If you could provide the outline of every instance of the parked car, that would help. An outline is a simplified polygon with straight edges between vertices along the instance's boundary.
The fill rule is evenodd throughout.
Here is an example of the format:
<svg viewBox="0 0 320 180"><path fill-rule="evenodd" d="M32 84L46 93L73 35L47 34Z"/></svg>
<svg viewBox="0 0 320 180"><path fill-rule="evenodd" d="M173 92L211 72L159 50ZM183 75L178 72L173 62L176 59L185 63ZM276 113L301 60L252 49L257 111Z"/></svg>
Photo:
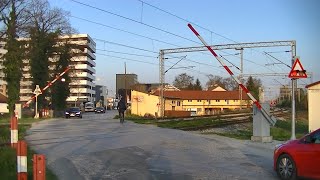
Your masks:
<svg viewBox="0 0 320 180"><path fill-rule="evenodd" d="M82 118L82 113L79 107L71 107L67 109L65 113L65 117L68 118L73 117L77 117Z"/></svg>
<svg viewBox="0 0 320 180"><path fill-rule="evenodd" d="M298 177L308 178L315 179L320 179L320 170L319 166L320 162L320 129L318 129L306 135L300 139L287 141L286 143L275 146L274 157L274 169L277 173L280 178L288 180L295 179Z"/></svg>
<svg viewBox="0 0 320 180"><path fill-rule="evenodd" d="M95 109L95 113L105 113L105 108L103 107L96 107Z"/></svg>

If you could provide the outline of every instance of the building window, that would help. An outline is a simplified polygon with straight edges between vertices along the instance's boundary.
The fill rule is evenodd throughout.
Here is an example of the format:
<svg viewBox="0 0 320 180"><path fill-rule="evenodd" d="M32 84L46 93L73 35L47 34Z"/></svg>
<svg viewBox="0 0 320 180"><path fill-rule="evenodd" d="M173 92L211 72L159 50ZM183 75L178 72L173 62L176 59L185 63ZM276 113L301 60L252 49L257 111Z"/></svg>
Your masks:
<svg viewBox="0 0 320 180"><path fill-rule="evenodd" d="M227 104L229 104L229 100L226 100Z"/></svg>
<svg viewBox="0 0 320 180"><path fill-rule="evenodd" d="M211 100L207 100L208 104L211 104Z"/></svg>
<svg viewBox="0 0 320 180"><path fill-rule="evenodd" d="M237 102L239 100L234 100L234 102Z"/></svg>
<svg viewBox="0 0 320 180"><path fill-rule="evenodd" d="M216 100L216 102L220 102L220 100Z"/></svg>
<svg viewBox="0 0 320 180"><path fill-rule="evenodd" d="M175 106L172 106L172 111L175 111Z"/></svg>
<svg viewBox="0 0 320 180"><path fill-rule="evenodd" d="M197 102L201 102L201 100L197 100Z"/></svg>
<svg viewBox="0 0 320 180"><path fill-rule="evenodd" d="M188 100L188 102L192 102L192 100Z"/></svg>
<svg viewBox="0 0 320 180"><path fill-rule="evenodd" d="M175 104L175 101L172 101L172 104Z"/></svg>
<svg viewBox="0 0 320 180"><path fill-rule="evenodd" d="M202 110L202 108L197 108L197 112L201 112Z"/></svg>
<svg viewBox="0 0 320 180"><path fill-rule="evenodd" d="M179 101L177 101L177 106L181 106L181 102Z"/></svg>

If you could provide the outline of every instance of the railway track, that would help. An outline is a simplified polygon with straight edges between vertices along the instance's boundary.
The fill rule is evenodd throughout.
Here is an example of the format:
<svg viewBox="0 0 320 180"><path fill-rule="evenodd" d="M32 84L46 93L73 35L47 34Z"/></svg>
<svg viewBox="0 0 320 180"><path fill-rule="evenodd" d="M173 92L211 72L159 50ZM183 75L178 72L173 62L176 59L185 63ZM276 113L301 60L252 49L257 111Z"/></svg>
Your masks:
<svg viewBox="0 0 320 180"><path fill-rule="evenodd" d="M252 114L253 113L240 113L238 114L225 114L212 116L202 117L200 117L204 119L209 118L219 118L219 121L220 122L207 125L199 126L179 127L174 128L174 129L178 129L186 131L191 131L204 130L213 128L217 128L235 124L240 124L252 122L252 118L251 120L250 117ZM273 115L277 117L281 117L285 115L285 113L281 111L273 111L272 114ZM168 120L171 121L186 121L195 120L198 118L183 118L185 119Z"/></svg>

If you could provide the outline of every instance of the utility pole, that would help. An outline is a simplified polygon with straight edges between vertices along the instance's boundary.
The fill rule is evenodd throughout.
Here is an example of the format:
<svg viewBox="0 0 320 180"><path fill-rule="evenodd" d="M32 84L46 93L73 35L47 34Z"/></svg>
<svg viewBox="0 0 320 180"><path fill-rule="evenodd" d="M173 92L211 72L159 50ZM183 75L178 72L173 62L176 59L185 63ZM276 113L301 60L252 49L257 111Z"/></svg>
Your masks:
<svg viewBox="0 0 320 180"><path fill-rule="evenodd" d="M236 50L240 50L240 74L239 78L242 83L243 73L243 48L236 48ZM239 93L240 99L239 97L240 101L240 109L242 109L242 90L243 92L242 87L241 89L239 85Z"/></svg>
<svg viewBox="0 0 320 180"><path fill-rule="evenodd" d="M165 74L164 71L165 71L164 68L164 54L163 50L160 50L159 61L160 66L159 67L159 72L160 76L159 74L160 82L160 94L159 98L160 110L160 117L163 118L164 116L164 91L163 93L164 89Z"/></svg>
<svg viewBox="0 0 320 180"><path fill-rule="evenodd" d="M125 78L124 76L125 86L125 98L124 96L125 100L126 105L127 103L127 81L126 77L127 79L126 68L126 62L124 62Z"/></svg>
<svg viewBox="0 0 320 180"><path fill-rule="evenodd" d="M292 93L291 91L292 95L292 131L291 140L295 140L296 139L295 132L295 93L296 79L292 78ZM296 44L294 40L294 44L291 46L292 50L292 68L294 65L294 63L296 55Z"/></svg>

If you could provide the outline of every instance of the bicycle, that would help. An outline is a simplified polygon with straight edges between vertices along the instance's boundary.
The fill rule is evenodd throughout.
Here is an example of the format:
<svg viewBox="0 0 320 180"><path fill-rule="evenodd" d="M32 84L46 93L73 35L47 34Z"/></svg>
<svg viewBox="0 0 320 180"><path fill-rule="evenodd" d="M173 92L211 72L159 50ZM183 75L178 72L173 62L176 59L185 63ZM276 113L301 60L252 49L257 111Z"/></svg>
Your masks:
<svg viewBox="0 0 320 180"><path fill-rule="evenodd" d="M124 112L119 112L120 123L123 124L124 122Z"/></svg>

